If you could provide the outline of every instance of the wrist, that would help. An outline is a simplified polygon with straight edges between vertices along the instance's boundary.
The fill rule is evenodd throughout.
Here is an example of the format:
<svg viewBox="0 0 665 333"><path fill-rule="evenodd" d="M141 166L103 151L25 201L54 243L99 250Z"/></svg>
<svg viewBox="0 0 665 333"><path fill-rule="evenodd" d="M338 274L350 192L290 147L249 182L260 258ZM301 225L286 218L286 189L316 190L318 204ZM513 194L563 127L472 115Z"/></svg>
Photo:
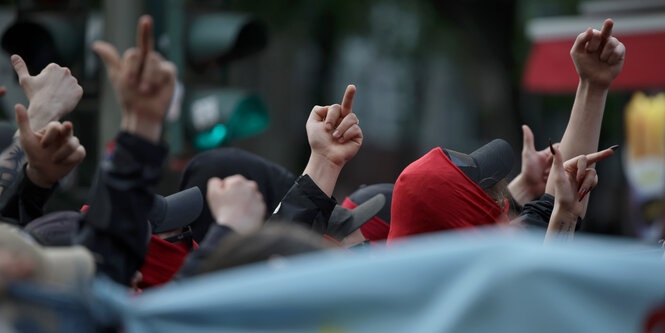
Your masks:
<svg viewBox="0 0 665 333"><path fill-rule="evenodd" d="M523 206L527 203L533 200L543 193L534 193L533 187L529 185L524 176L520 173L517 177L512 180L508 185L508 189L510 193L513 197L517 203Z"/></svg>
<svg viewBox="0 0 665 333"><path fill-rule="evenodd" d="M559 221L570 224L574 227L577 222L578 216L574 212L574 208L570 205L557 201L555 196L555 200L552 212L552 216L557 216Z"/></svg>
<svg viewBox="0 0 665 333"><path fill-rule="evenodd" d="M307 165L303 173L308 175L314 182L327 196L331 197L339 174L341 172L342 166L312 151Z"/></svg>
<svg viewBox="0 0 665 333"><path fill-rule="evenodd" d="M578 88L588 93L599 94L603 95L607 93L611 84L612 83L599 83L590 81L589 79L580 77L579 82Z"/></svg>
<svg viewBox="0 0 665 333"><path fill-rule="evenodd" d="M38 171L37 171L28 164L26 167L26 175L31 182L39 187L44 188L50 188L55 184L54 182L50 182L42 177L39 173Z"/></svg>
<svg viewBox="0 0 665 333"><path fill-rule="evenodd" d="M138 136L153 143L159 143L161 137L162 127L163 126L161 120L156 120L140 116L136 113L130 112L123 112L123 117L121 121L121 129L127 132Z"/></svg>

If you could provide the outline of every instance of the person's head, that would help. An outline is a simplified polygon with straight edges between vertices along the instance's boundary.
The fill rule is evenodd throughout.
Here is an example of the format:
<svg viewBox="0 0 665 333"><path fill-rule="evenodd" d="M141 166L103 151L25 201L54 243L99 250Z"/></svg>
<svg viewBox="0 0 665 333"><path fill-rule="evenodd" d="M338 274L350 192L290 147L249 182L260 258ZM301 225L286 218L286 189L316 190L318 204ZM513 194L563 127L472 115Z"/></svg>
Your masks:
<svg viewBox="0 0 665 333"><path fill-rule="evenodd" d="M509 196L505 179L513 165L513 150L505 140L496 139L468 155L447 149L436 148L407 167L401 174L396 182L393 194L392 217L389 240L410 235L444 230L464 228L493 224L500 220L505 219L507 206L504 204Z"/></svg>
<svg viewBox="0 0 665 333"><path fill-rule="evenodd" d="M269 217L296 180L296 176L281 166L251 153L235 148L219 148L197 154L188 164L182 174L179 187L181 190L196 186L200 188L202 193L207 193L207 185L210 178L216 177L221 179L238 174L249 180L256 182L265 202L266 208L265 220ZM201 214L191 225L194 240L198 242L202 240L211 224L215 221L208 206L208 202L204 202L204 207Z"/></svg>
<svg viewBox="0 0 665 333"><path fill-rule="evenodd" d="M276 258L281 258L323 250L331 248L321 236L296 224L275 222L268 224L255 233L244 235L235 234L227 237L204 261L198 274L203 274L235 267L264 261Z"/></svg>

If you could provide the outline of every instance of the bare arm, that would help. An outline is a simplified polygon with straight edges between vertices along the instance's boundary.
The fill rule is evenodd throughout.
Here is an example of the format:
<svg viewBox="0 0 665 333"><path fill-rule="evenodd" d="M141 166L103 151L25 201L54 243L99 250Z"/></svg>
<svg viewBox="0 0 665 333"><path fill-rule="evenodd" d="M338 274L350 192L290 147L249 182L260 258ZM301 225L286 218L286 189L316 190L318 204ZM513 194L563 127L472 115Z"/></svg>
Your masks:
<svg viewBox="0 0 665 333"><path fill-rule="evenodd" d="M608 90L612 82L621 71L625 56L625 47L615 38L611 36L613 22L610 18L604 22L602 30L598 31L590 28L578 36L571 50L571 55L580 78L576 96L569 121L560 144L560 150L564 161L576 156L590 153L598 150L598 145L603 114ZM545 193L554 194L554 184L548 180ZM585 216L588 197L584 199L585 206L580 216Z"/></svg>

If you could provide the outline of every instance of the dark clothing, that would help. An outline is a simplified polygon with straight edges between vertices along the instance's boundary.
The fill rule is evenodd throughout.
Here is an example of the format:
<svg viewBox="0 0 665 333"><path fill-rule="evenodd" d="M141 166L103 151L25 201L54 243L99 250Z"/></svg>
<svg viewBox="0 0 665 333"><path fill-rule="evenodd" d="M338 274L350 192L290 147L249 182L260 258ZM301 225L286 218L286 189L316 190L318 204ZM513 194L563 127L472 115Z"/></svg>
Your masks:
<svg viewBox="0 0 665 333"><path fill-rule="evenodd" d="M554 205L554 197L549 194L543 194L541 197L526 204L523 208L519 218L521 222L529 226L547 229ZM579 217L575 229L576 231L580 229L583 220Z"/></svg>
<svg viewBox="0 0 665 333"><path fill-rule="evenodd" d="M296 180L286 194L269 220L268 223L293 222L299 223L312 230L321 234L325 234L330 216L336 204L336 200L327 196L313 181L308 175L303 175ZM206 258L217 248L224 238L235 233L231 228L213 223L201 243L199 249L191 252L183 265L176 278L184 278L196 275L200 271L201 265Z"/></svg>
<svg viewBox="0 0 665 333"><path fill-rule="evenodd" d="M207 182L211 177L225 178L232 175L239 174L248 179L256 182L265 201L266 207L266 220L270 215L290 188L296 178L293 174L281 166L251 153L235 148L221 148L200 153L191 160L183 172L180 183L179 190L183 190L197 185L204 196L207 192ZM201 215L191 224L194 240L201 243L210 225L215 223L206 201Z"/></svg>
<svg viewBox="0 0 665 333"><path fill-rule="evenodd" d="M185 278L197 275L199 273L202 264L205 260L219 245L223 239L230 235L236 234L234 230L227 226L223 226L213 223L206 234L204 239L200 244L198 249L190 252L183 265L177 274L175 279Z"/></svg>
<svg viewBox="0 0 665 333"><path fill-rule="evenodd" d="M122 132L117 135L115 150L110 159L101 164L91 191L89 210L82 216L77 242L85 246L97 255L97 271L106 274L116 282L128 285L135 273L142 265L147 251L150 232L147 219L154 197L149 188L157 184L161 176L161 166L167 154L167 148L163 145L157 145L128 133Z"/></svg>
<svg viewBox="0 0 665 333"><path fill-rule="evenodd" d="M33 220L40 217L44 214L43 208L55 189L56 185L50 188L43 188L36 185L27 177L25 170L27 163L16 176L13 183L5 189L0 197L0 211L3 221L23 227Z"/></svg>
<svg viewBox="0 0 665 333"><path fill-rule="evenodd" d="M327 196L314 182L308 175L302 175L296 181L284 197L268 222L275 221L288 221L302 224L307 228L315 232L322 234L326 233L329 219L337 203L335 199Z"/></svg>

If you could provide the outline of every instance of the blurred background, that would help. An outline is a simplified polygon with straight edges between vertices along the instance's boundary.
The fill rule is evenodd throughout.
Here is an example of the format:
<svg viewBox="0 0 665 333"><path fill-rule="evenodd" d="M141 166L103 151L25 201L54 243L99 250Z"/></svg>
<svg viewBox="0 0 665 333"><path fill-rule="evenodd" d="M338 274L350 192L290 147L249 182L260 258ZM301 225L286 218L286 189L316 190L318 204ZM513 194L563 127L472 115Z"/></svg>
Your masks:
<svg viewBox="0 0 665 333"><path fill-rule="evenodd" d="M0 58L0 83L8 87L8 94L0 100L1 115L13 122L13 104L26 101L8 57L14 52L23 56L35 76L49 61L70 67L84 89L84 99L68 118L74 122L75 132L89 153L84 163L62 183L48 209L77 209L85 200L92 177L119 125L119 108L98 58L90 51L93 40L105 39L123 50L134 45L137 17L146 13L154 16L156 48L179 67L180 87L169 114L165 136L172 149L160 193L169 194L176 191L180 172L195 153L221 146L240 147L278 163L295 173L301 173L310 155L304 125L313 106L340 103L347 83L358 86L354 106L366 139L359 153L343 170L334 194L340 201L362 184L394 182L404 167L437 145L468 153L496 137L507 139L515 151L514 177L519 171L522 142L521 124L528 124L535 134L537 150L545 147L549 137L558 142L566 126L578 81L568 52L576 35L591 26L599 30L606 16L615 19L615 33L627 48L626 66L609 93L600 141L601 148L621 143L620 154L597 165L600 181L592 196L584 231L654 240L662 237L662 200L665 183L664 97L658 94L665 86L665 1L489 0L446 1L442 0L397 1L303 0L279 1L133 0L96 1L72 0L20 1L0 1L0 28L3 52ZM646 153L629 145L647 145L649 141L657 145ZM626 125L630 114L634 127ZM630 143L626 131L634 134Z"/></svg>

